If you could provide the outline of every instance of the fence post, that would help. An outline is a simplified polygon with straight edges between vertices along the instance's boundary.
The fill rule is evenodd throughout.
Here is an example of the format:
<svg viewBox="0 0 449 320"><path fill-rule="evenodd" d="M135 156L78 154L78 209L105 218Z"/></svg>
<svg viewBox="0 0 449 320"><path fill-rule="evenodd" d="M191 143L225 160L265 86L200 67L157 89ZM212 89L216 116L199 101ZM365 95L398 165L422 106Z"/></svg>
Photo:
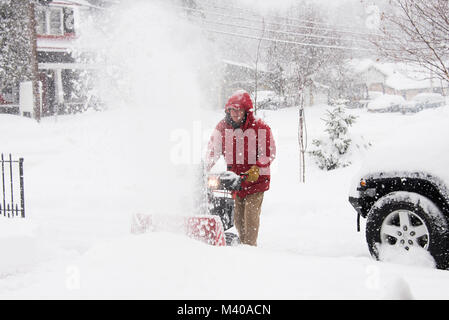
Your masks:
<svg viewBox="0 0 449 320"><path fill-rule="evenodd" d="M10 188L11 198L11 204L12 216L14 216L14 196L13 179L13 172L12 165L13 163L11 154L9 154L10 173L10 184L11 190Z"/></svg>
<svg viewBox="0 0 449 320"><path fill-rule="evenodd" d="M21 209L22 207L21 213L21 217L24 218L25 218L25 209L24 190L24 177L23 164L24 160L23 158L19 158L19 168L20 184L21 202Z"/></svg>
<svg viewBox="0 0 449 320"><path fill-rule="evenodd" d="M4 170L4 156L2 152L1 156L1 160L2 174L2 186L3 194L2 192L3 198L3 204L4 216L6 216L6 208L5 191L5 187Z"/></svg>

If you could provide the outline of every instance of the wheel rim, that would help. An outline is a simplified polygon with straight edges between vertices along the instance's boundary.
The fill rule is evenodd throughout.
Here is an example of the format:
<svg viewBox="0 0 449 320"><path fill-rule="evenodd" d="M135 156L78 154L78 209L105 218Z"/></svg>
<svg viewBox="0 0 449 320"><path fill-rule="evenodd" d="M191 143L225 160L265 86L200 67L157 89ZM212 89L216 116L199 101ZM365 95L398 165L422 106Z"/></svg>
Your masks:
<svg viewBox="0 0 449 320"><path fill-rule="evenodd" d="M380 229L381 243L400 248L408 250L412 247L420 247L427 250L430 242L430 234L424 221L414 212L407 210L397 210L390 213L384 220Z"/></svg>

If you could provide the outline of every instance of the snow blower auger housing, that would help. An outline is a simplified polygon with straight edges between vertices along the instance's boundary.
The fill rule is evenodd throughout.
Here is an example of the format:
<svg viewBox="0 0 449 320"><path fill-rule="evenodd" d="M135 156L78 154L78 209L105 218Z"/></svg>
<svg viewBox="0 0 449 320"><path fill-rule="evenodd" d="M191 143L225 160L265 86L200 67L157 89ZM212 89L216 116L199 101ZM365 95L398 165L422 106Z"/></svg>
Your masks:
<svg viewBox="0 0 449 320"><path fill-rule="evenodd" d="M218 174L209 174L206 181L207 207L207 214L185 217L163 217L155 215L138 213L133 215L132 220L131 232L135 234L139 234L151 231L171 231L184 233L190 237L217 246L234 245L240 243L238 236L231 232L224 232L234 226L234 206L233 191L240 190L242 181L246 178L246 174L238 175L229 171Z"/></svg>

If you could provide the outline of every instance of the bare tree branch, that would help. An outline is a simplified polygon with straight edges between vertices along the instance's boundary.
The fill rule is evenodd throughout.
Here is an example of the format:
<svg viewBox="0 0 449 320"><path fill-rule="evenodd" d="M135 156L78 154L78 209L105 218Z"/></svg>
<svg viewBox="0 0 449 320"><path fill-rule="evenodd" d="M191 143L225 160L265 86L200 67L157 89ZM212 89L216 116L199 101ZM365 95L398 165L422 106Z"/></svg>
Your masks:
<svg viewBox="0 0 449 320"><path fill-rule="evenodd" d="M382 56L396 60L405 61L417 64L433 72L436 76L449 83L449 9L448 0L391 0L391 7L382 14L382 20L383 24L381 30L384 37L377 37L372 41L377 47Z"/></svg>

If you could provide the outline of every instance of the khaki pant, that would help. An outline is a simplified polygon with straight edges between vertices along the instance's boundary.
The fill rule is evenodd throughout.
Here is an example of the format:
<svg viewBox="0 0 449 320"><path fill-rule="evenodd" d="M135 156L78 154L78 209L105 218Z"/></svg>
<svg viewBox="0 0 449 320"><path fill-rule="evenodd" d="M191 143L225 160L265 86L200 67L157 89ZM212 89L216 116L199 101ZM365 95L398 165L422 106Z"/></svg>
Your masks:
<svg viewBox="0 0 449 320"><path fill-rule="evenodd" d="M248 195L243 199L237 196L236 195L235 202L234 223L238 232L241 243L250 245L255 246L257 245L257 241L262 201L263 201L264 192L257 193Z"/></svg>

